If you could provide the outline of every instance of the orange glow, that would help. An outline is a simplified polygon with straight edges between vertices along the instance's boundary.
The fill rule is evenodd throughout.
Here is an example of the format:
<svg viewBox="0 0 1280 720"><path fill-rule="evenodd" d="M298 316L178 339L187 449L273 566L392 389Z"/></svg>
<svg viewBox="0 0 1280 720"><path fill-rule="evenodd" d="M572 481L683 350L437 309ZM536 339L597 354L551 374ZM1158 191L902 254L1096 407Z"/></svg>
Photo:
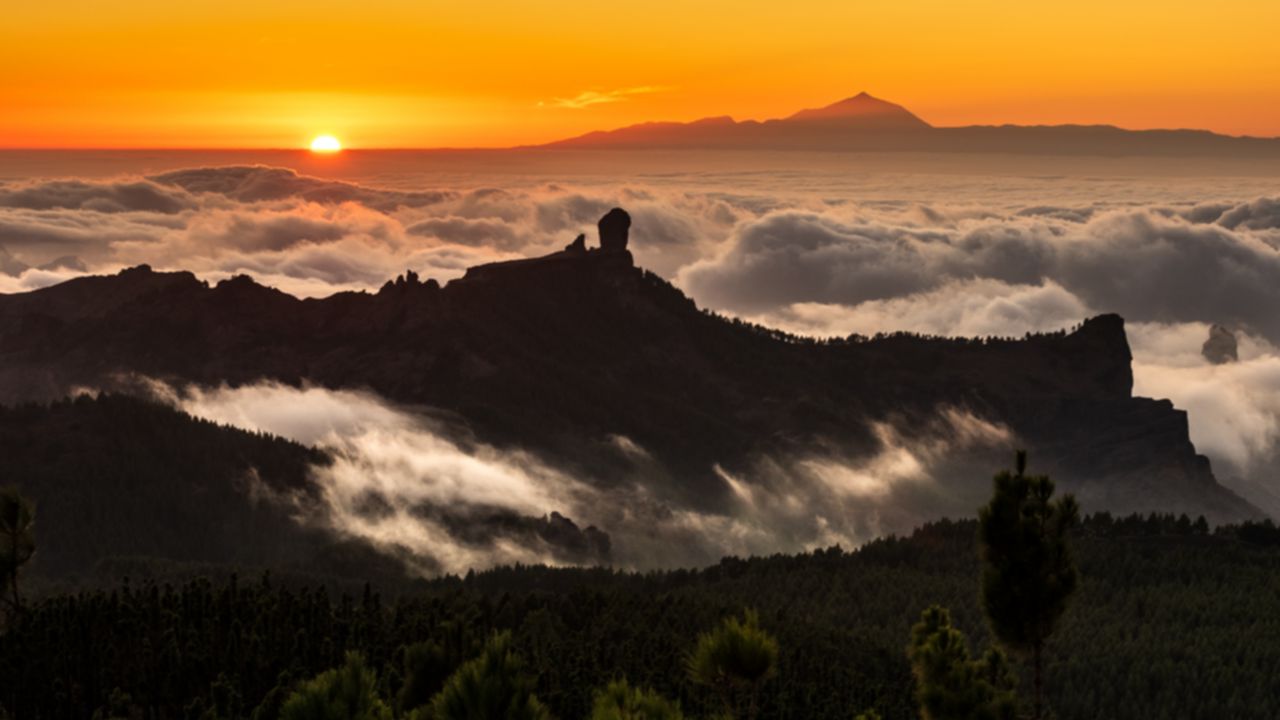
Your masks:
<svg viewBox="0 0 1280 720"><path fill-rule="evenodd" d="M1026 0L905 0L893 3L859 3L842 0L734 0L617 2L496 0L481 5L420 0L370 0L355 6L334 0L247 2L243 0L49 0L6 7L0 40L0 147L305 147L316 128L326 128L355 147L504 146L538 142L652 119L689 120L714 114L767 119L865 91L904 105L934 125L986 123L1109 123L1129 127L1200 127L1233 134L1280 135L1280 53L1274 52L1274 28L1280 26L1280 4L1272 0L1193 1Z"/></svg>

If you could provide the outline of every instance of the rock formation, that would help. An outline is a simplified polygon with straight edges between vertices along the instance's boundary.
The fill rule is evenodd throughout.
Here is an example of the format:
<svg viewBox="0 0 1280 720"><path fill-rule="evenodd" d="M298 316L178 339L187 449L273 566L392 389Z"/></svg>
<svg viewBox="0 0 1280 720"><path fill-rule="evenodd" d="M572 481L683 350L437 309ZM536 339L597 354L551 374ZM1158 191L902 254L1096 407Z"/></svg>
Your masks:
<svg viewBox="0 0 1280 720"><path fill-rule="evenodd" d="M117 378L141 375L180 384L242 384L260 381L366 388L395 402L430 408L460 419L484 442L527 448L590 477L607 478L628 471L602 438L621 436L644 448L659 470L644 476L711 509L724 507L726 484L719 472L747 471L759 458L867 457L884 449L876 428L887 421L904 430L927 427L951 407L1009 429L1017 446L1029 449L1035 466L1077 494L1087 511L1187 513L1221 521L1253 516L1258 511L1220 485L1189 439L1186 414L1165 401L1133 397L1130 353L1121 317L1092 318L1073 333L1050 333L1015 341L932 338L903 334L826 343L810 342L705 313L665 280L634 265L626 248L627 214L614 209L599 222L603 247L483 266L437 290L406 279L379 294L349 293L302 301L241 278L211 287L187 273L157 273L142 267L111 277L83 278L23 294L0 295L0 403L57 397L78 386L110 388ZM937 509L939 514L970 512L989 492L990 471L1009 461L1005 447L997 455L947 477L970 484L971 498L949 485L944 494L958 504Z"/></svg>
<svg viewBox="0 0 1280 720"><path fill-rule="evenodd" d="M1228 328L1214 323L1210 329L1209 335L1202 347L1202 354L1210 362L1216 365L1229 363L1238 361L1238 342L1233 333Z"/></svg>
<svg viewBox="0 0 1280 720"><path fill-rule="evenodd" d="M631 223L630 215L624 210L620 208L613 208L600 219L598 226L600 245L601 249L606 252L618 252L627 250L629 230Z"/></svg>

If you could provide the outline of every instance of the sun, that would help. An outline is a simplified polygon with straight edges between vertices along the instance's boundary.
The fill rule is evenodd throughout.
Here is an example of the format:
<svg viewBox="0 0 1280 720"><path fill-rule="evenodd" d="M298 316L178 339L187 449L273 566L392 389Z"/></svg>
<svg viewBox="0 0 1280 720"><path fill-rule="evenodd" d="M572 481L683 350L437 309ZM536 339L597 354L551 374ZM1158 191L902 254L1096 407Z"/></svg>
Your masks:
<svg viewBox="0 0 1280 720"><path fill-rule="evenodd" d="M342 147L338 139L332 135L325 134L317 136L313 139L310 145L310 150L319 153L331 153L340 151Z"/></svg>

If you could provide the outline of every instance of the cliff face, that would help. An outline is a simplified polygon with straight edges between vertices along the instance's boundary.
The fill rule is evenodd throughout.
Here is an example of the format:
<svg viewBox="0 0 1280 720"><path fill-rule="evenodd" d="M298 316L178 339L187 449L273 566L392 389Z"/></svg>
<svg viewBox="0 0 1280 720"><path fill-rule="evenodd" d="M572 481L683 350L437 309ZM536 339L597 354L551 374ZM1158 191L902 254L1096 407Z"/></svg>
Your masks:
<svg viewBox="0 0 1280 720"><path fill-rule="evenodd" d="M1222 520L1254 515L1257 511L1221 486L1188 440L1186 416L1166 402L1132 397L1131 359L1121 317L1095 317L1073 332L987 342L902 335L829 343L805 342L703 313L675 287L633 265L626 247L587 251L576 243L564 252L538 259L475 268L446 287L408 274L374 294L346 293L319 300L300 300L239 277L210 287L188 274L133 268L113 277L86 278L22 295L0 296L0 401L58 397L74 386L110 387L125 372L180 382L244 384L263 379L337 387L365 387L398 402L431 406L456 416L486 442L531 447L569 468L603 479L619 469L618 453L607 439L622 435L645 449L690 499L714 507L725 487L713 468L745 467L754 459L835 449L846 457L876 450L875 422L892 422L908 436L948 407L1008 426L1032 453L1033 463L1079 493L1087 509L1188 512Z"/></svg>

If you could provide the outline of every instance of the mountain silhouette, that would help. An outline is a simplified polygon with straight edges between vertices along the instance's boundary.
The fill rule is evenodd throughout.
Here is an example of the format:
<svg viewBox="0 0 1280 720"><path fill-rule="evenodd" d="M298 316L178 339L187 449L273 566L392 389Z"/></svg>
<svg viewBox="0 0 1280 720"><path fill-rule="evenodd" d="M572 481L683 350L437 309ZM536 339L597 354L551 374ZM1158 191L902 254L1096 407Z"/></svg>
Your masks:
<svg viewBox="0 0 1280 720"><path fill-rule="evenodd" d="M975 340L893 335L819 343L706 313L667 281L633 265L621 219L601 223L603 233L622 233L603 248L587 248L581 240L548 257L478 266L445 286L407 273L374 293L344 292L322 299L298 299L240 276L210 286L187 272L156 272L144 265L107 277L85 277L28 293L0 296L0 402L59 398L75 387L119 388L138 375L180 383L240 385L265 380L339 388L367 388L395 402L434 409L490 444L532 449L560 466L602 482L636 470L633 457L618 451L618 437L639 446L650 462L645 478L697 508L721 508L729 492L723 472L749 473L759 462L811 457L866 458L883 449L882 426L898 427L908 448L942 414L955 409L1008 427L1016 436L976 470L962 472L968 489L948 512L970 512L969 499L988 493L991 463L1008 461L1014 442L1030 449L1038 470L1054 473L1090 510L1186 512L1219 520L1256 516L1257 510L1221 486L1189 440L1186 415L1166 401L1132 397L1131 357L1121 317L1104 314L1074 330L1016 340Z"/></svg>
<svg viewBox="0 0 1280 720"><path fill-rule="evenodd" d="M863 93L820 108L802 110L782 119L737 121L724 115L690 122L649 122L607 131L597 131L547 144L539 147L571 149L783 150L804 151L915 152L1038 155L1155 156L1257 159L1280 159L1280 139L1226 136L1200 130L1128 130L1108 125L1019 126L1015 125L940 127L930 125L905 108Z"/></svg>
<svg viewBox="0 0 1280 720"><path fill-rule="evenodd" d="M789 121L840 121L866 128L887 129L916 129L930 127L925 122L901 106L876 98L865 92L861 92L857 95L820 108L801 110L785 119Z"/></svg>

